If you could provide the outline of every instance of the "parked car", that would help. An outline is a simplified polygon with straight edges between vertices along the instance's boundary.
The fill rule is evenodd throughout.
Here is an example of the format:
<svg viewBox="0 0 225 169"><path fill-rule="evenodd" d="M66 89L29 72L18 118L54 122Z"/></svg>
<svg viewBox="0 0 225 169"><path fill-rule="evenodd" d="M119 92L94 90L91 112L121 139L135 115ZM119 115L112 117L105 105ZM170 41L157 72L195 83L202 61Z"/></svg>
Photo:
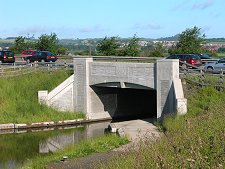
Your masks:
<svg viewBox="0 0 225 169"><path fill-rule="evenodd" d="M206 64L205 64L204 68L205 70L216 71L221 71L221 70L225 71L225 58L223 58L219 60L218 61Z"/></svg>
<svg viewBox="0 0 225 169"><path fill-rule="evenodd" d="M198 53L198 56L202 59L214 59L212 58L207 54L203 53Z"/></svg>
<svg viewBox="0 0 225 169"><path fill-rule="evenodd" d="M15 56L13 51L9 50L0 50L0 62L5 63L14 63L15 61Z"/></svg>
<svg viewBox="0 0 225 169"><path fill-rule="evenodd" d="M24 61L26 57L34 55L34 53L37 51L35 50L26 50L22 52L21 55L22 55L22 59L24 59Z"/></svg>
<svg viewBox="0 0 225 169"><path fill-rule="evenodd" d="M54 54L54 53L47 51L35 51L35 53L31 56L27 56L25 59L27 62L28 63L36 61L41 62L54 62L58 59L57 55Z"/></svg>
<svg viewBox="0 0 225 169"><path fill-rule="evenodd" d="M184 64L187 63L194 66L198 66L198 67L202 65L202 62L200 57L196 54L175 54L171 55L165 59L179 59L179 61L181 61L180 63L180 65L182 68L186 68L187 66L188 65ZM181 62L183 62L185 63L181 63Z"/></svg>

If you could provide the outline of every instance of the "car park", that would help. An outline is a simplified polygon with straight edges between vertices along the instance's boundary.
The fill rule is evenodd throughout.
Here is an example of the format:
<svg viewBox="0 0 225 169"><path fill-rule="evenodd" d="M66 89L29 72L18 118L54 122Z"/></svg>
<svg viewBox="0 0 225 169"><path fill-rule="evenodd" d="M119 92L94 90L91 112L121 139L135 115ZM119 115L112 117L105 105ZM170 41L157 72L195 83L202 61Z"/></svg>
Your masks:
<svg viewBox="0 0 225 169"><path fill-rule="evenodd" d="M182 68L191 67L191 65L199 67L200 66L202 66L202 62L200 57L196 54L175 54L171 55L165 59L179 59L180 63L180 65Z"/></svg>
<svg viewBox="0 0 225 169"><path fill-rule="evenodd" d="M204 70L215 71L222 71L220 70L225 71L225 58L223 58L219 60L218 61L206 64L205 63Z"/></svg>
<svg viewBox="0 0 225 169"><path fill-rule="evenodd" d="M9 50L0 50L0 62L3 63L14 63L15 61L15 56L13 51Z"/></svg>
<svg viewBox="0 0 225 169"><path fill-rule="evenodd" d="M54 54L54 53L47 51L35 51L35 53L31 56L27 56L25 59L27 63L38 61L39 62L54 62L58 59L57 55Z"/></svg>

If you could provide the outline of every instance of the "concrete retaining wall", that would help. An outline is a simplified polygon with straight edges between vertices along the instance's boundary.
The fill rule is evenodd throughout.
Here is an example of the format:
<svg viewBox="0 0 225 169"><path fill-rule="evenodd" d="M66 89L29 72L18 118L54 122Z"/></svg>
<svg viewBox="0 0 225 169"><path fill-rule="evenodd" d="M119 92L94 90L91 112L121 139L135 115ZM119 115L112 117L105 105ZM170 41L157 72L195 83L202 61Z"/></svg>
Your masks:
<svg viewBox="0 0 225 169"><path fill-rule="evenodd" d="M47 92L49 91L38 91L38 99L40 103L43 103L56 109L60 111L70 111L70 112L74 111L73 98L74 77L74 76L75 75L72 75L57 87L49 93Z"/></svg>

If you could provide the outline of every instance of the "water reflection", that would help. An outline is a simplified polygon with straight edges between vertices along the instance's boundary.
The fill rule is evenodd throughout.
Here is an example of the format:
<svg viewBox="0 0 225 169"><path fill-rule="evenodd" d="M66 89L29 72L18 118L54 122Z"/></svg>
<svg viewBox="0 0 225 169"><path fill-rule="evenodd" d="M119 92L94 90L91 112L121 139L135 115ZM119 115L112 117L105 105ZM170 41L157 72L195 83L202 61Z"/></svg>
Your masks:
<svg viewBox="0 0 225 169"><path fill-rule="evenodd" d="M67 146L72 144L76 144L84 140L102 135L104 134L104 131L108 126L110 122L108 120L107 122L95 123L79 126L73 126L73 128L55 129L43 131L36 131L36 130L19 133L9 134L0 134L0 169L12 169L17 168L23 164L24 162L33 158L38 155L44 155L50 153L54 153L57 149L62 149Z"/></svg>

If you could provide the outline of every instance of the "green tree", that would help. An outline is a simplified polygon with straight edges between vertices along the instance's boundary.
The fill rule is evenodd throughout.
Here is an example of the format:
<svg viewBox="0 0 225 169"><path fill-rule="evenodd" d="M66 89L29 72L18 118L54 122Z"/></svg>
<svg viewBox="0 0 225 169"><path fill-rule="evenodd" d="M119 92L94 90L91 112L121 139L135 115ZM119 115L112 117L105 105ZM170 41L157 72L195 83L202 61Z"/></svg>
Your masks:
<svg viewBox="0 0 225 169"><path fill-rule="evenodd" d="M139 42L139 38L137 38L136 34L135 34L132 39L129 40L128 44L125 48L124 55L127 56L138 56L140 53L140 46L138 42Z"/></svg>
<svg viewBox="0 0 225 169"><path fill-rule="evenodd" d="M170 54L179 53L202 53L203 50L204 52L203 45L205 42L205 34L202 35L200 31L202 30L196 26L192 28L189 28L184 31L180 34L179 33L178 41L177 45L172 47L169 51Z"/></svg>
<svg viewBox="0 0 225 169"><path fill-rule="evenodd" d="M225 53L225 47L220 47L219 49L218 47L218 52L221 53Z"/></svg>
<svg viewBox="0 0 225 169"><path fill-rule="evenodd" d="M39 50L47 50L52 52L57 53L57 48L59 47L58 43L58 39L56 34L54 33L49 34L51 35L44 34L39 37L36 45L38 51Z"/></svg>
<svg viewBox="0 0 225 169"><path fill-rule="evenodd" d="M15 41L15 45L10 48L12 50L16 53L20 53L25 50L30 49L35 49L35 43L33 41L29 40L29 38L21 36L20 36L16 38Z"/></svg>
<svg viewBox="0 0 225 169"><path fill-rule="evenodd" d="M118 37L109 37L111 38L105 37L104 39L99 42L96 48L99 54L99 55L112 56L116 56L118 53L119 48L120 44L118 42Z"/></svg>
<svg viewBox="0 0 225 169"><path fill-rule="evenodd" d="M15 46L11 49L13 49L15 53L20 53L26 49L26 44L25 40L26 38L22 36L20 36L16 38L15 41Z"/></svg>
<svg viewBox="0 0 225 169"><path fill-rule="evenodd" d="M63 55L65 55L67 50L65 47L63 47L59 46L56 50L56 54Z"/></svg>
<svg viewBox="0 0 225 169"><path fill-rule="evenodd" d="M153 50L150 51L149 57L164 57L163 52L164 54L165 50L162 43L157 43L153 46L155 46Z"/></svg>

